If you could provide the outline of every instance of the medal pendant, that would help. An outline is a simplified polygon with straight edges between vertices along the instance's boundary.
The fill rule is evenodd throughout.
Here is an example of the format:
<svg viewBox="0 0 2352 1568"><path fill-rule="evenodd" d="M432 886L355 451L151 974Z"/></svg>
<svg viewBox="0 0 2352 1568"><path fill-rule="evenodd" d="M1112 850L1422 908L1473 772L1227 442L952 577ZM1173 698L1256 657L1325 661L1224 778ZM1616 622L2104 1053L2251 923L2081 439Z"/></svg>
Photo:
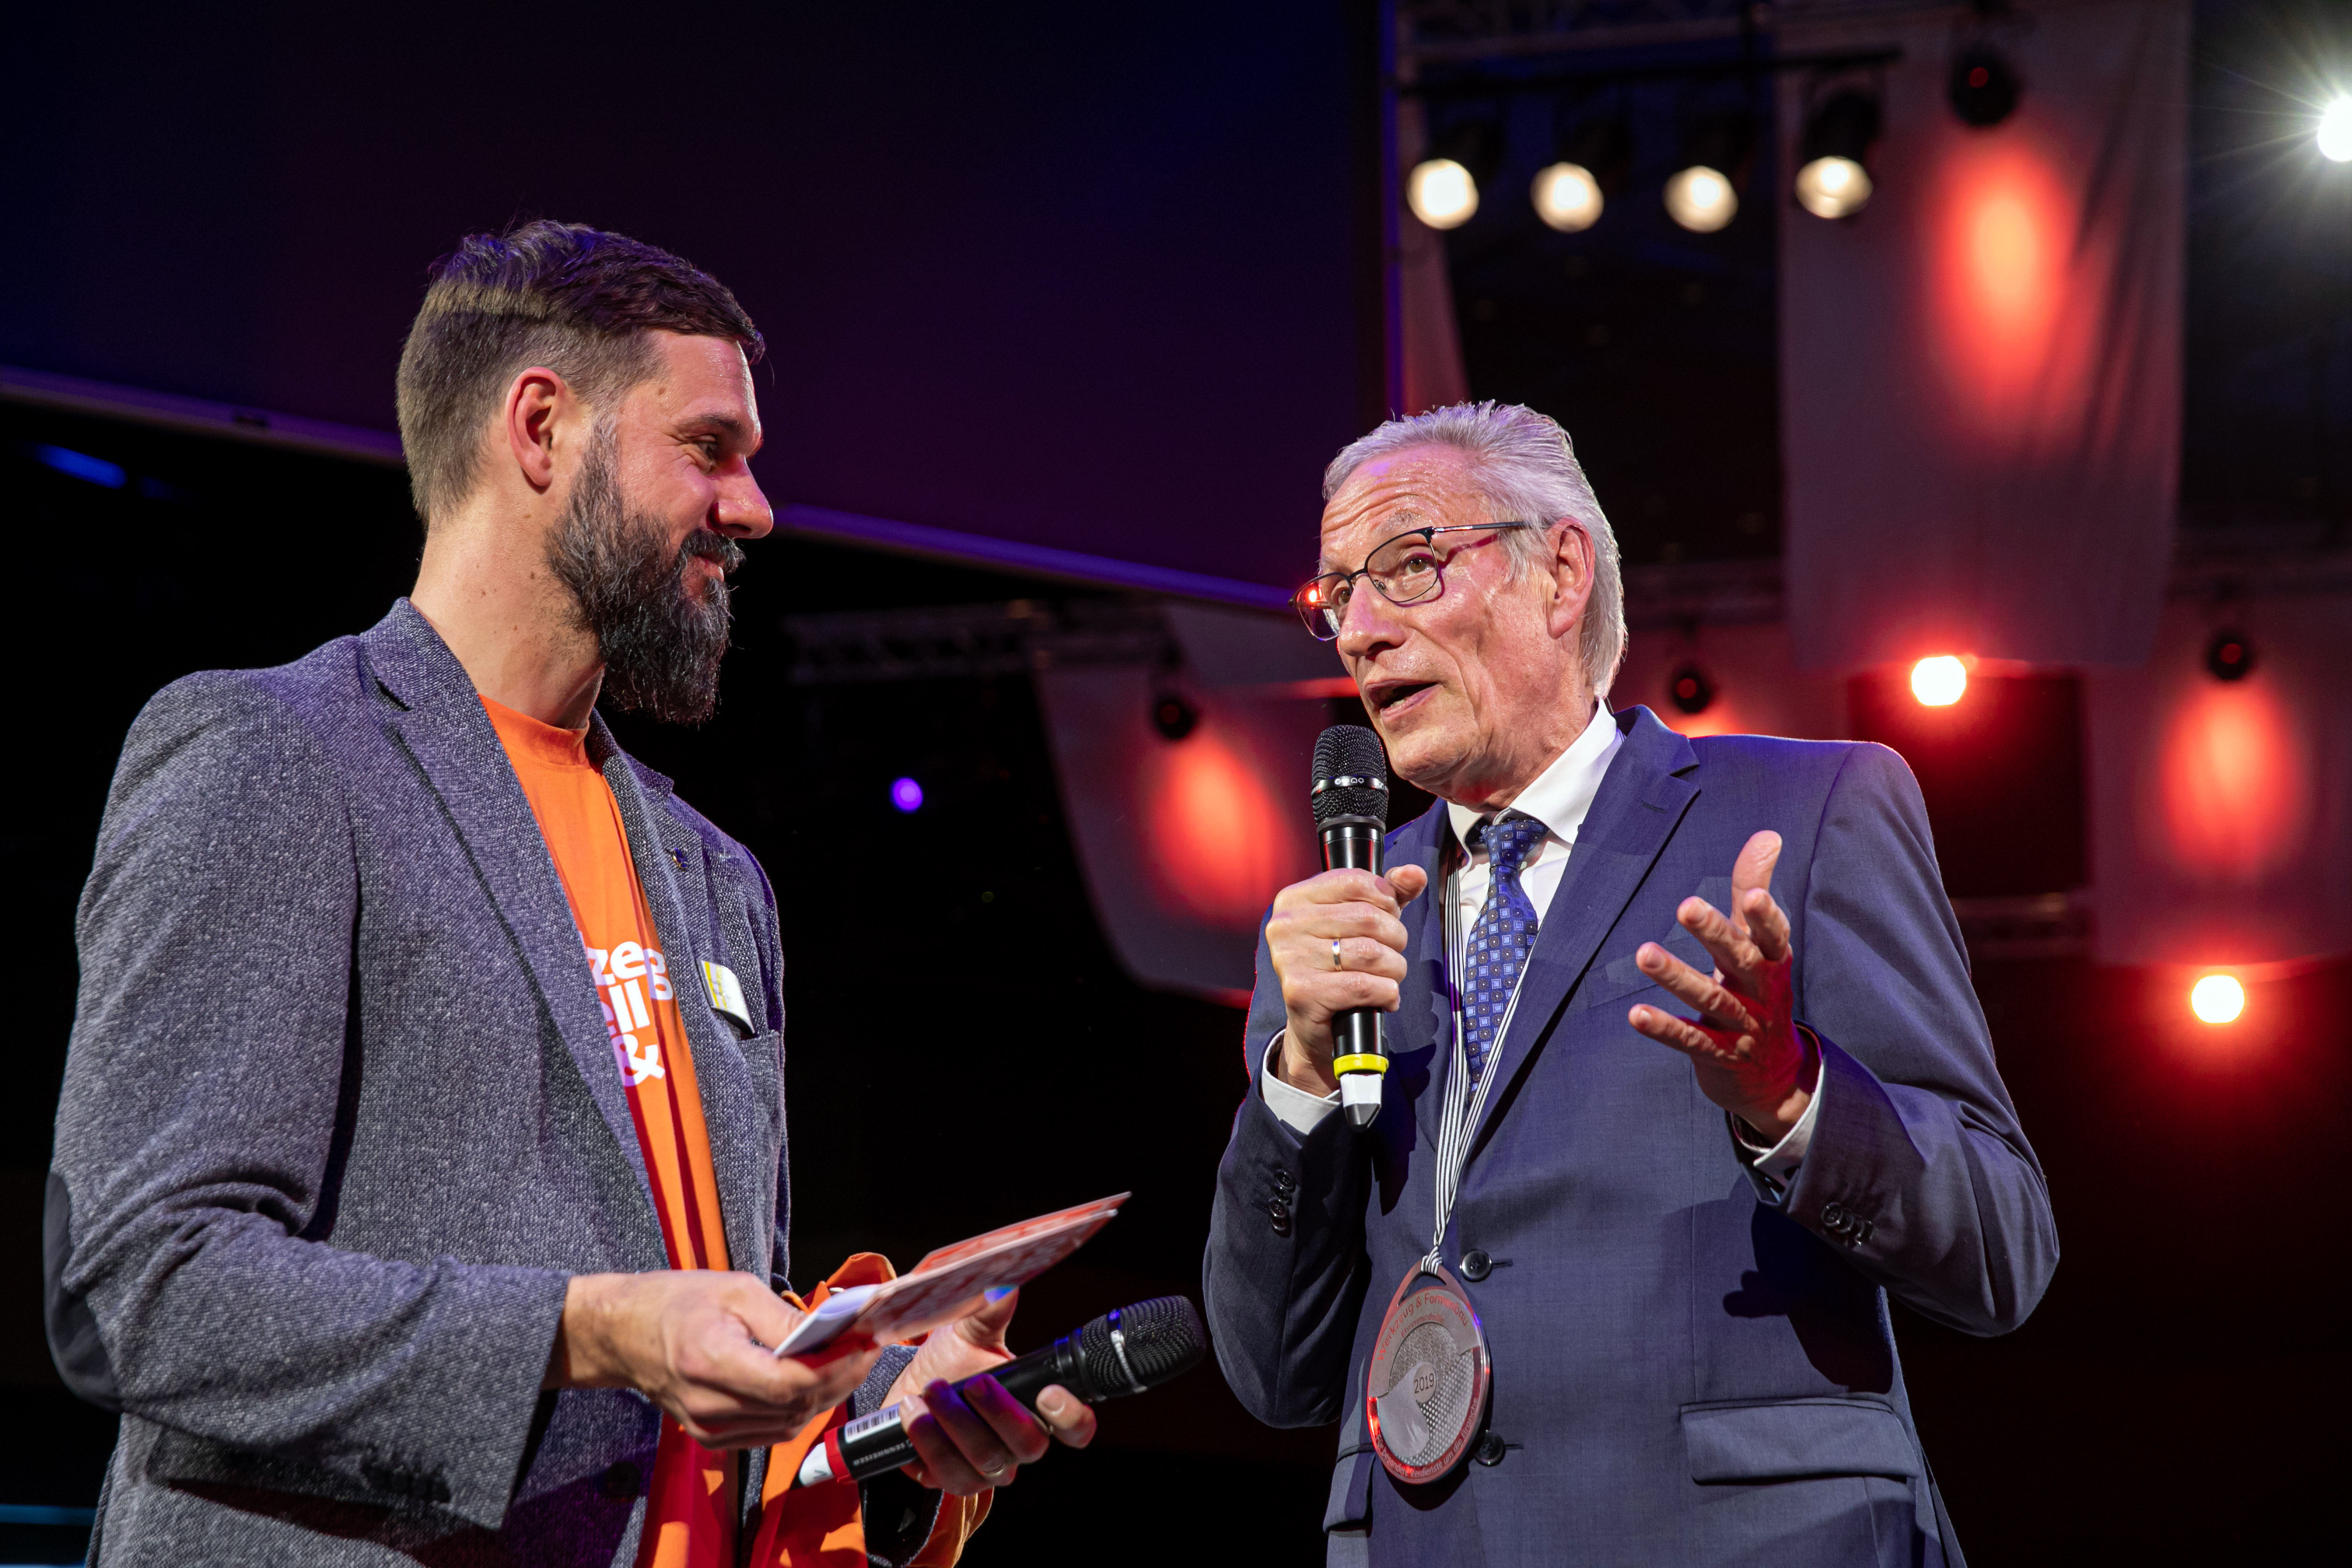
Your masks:
<svg viewBox="0 0 2352 1568"><path fill-rule="evenodd" d="M1451 1471L1467 1452L1484 1412L1490 1387L1491 1365L1475 1310L1453 1278L1442 1266L1431 1271L1416 1264L1402 1282L1382 1321L1367 1373L1366 1410L1372 1444L1383 1468L1400 1483L1426 1484Z"/></svg>

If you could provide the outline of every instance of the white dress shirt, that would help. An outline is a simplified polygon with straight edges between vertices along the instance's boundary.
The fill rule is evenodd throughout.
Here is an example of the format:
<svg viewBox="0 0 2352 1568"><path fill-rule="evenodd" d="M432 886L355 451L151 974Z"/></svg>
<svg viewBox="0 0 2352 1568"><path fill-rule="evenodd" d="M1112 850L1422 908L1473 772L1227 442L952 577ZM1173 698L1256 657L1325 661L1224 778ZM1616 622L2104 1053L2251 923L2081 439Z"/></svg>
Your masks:
<svg viewBox="0 0 2352 1568"><path fill-rule="evenodd" d="M1623 738L1611 713L1596 701L1594 715L1581 732L1497 817L1535 817L1548 831L1521 866L1520 884L1541 924L1560 885L1579 832ZM1787 1135L1768 1151L1747 1140L1735 1121L1731 1131L1748 1156L1753 1173L1767 1179L1757 1184L1759 1194L1776 1206L1808 1148L1822 1096L1817 1088L1805 1112ZM1341 1104L1339 1092L1315 1096L1281 1080L1275 1069L1284 1035L1279 1031L1269 1044L1259 1079L1267 1107L1287 1126L1302 1135L1311 1131ZM1486 851L1474 850L1454 879L1458 931L1472 931L1489 893L1491 879ZM1482 814L1449 801L1446 814L1456 843L1465 843Z"/></svg>

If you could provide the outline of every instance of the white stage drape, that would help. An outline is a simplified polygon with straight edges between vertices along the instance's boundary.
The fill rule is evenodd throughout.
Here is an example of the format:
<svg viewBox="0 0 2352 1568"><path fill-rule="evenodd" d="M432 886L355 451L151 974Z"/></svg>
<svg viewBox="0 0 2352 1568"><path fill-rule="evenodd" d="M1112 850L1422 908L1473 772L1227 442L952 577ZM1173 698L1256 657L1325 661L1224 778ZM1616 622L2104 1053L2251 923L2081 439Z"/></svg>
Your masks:
<svg viewBox="0 0 2352 1568"><path fill-rule="evenodd" d="M1780 215L1781 394L1790 622L1802 667L1839 670L1941 653L2073 665L2137 664L2148 652L2163 590L2176 502L2181 370L2189 6L2185 0L2055 0L2015 7L2017 20L1990 35L2016 64L2025 87L2019 108L1996 128L1961 124L1947 100L1947 71L1963 36L1958 8L1915 9L1874 21L1850 2L1779 7L1784 54L1899 47L1902 59L1881 69L1885 131L1873 156L1874 196L1855 217L1825 222L1789 204ZM1790 71L1781 82L1782 169L1792 175L1808 97L1829 85Z"/></svg>

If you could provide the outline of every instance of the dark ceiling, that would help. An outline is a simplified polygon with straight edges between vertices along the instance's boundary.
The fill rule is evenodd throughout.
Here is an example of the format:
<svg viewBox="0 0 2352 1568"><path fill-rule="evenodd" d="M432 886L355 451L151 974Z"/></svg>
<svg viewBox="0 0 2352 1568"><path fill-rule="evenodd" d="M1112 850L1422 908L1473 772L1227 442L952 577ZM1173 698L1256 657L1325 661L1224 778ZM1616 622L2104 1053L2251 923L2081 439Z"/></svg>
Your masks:
<svg viewBox="0 0 2352 1568"><path fill-rule="evenodd" d="M1379 408L1366 131L1375 7L1360 0L1274 6L727 6L649 27L643 10L568 11L563 29L480 8L355 20L305 5L145 13L51 5L18 15L0 69L0 362L388 428L392 366L427 263L460 233L541 213L595 222L670 245L730 281L770 334L763 477L773 497L1287 586L1305 555L1321 464ZM1719 236L1683 236L1655 208L1693 94L1747 91L1735 78L1654 74L1676 49L1622 57L1650 74L1618 91L1636 121L1634 168L1612 220L1580 237L1543 231L1519 199L1498 200L1448 241L1473 394L1533 401L1567 417L1633 561L1773 555L1780 533L1773 225L1788 220L1776 171L1759 162L1739 219ZM2191 524L2340 531L2352 498L2352 166L2323 165L2309 148L2311 107L2352 75L2352 6L2323 0L2202 0L2197 8L2183 512ZM1498 190L1522 191L1545 134L1517 126ZM1691 68L1721 64L1721 43L1679 48ZM1438 118L1481 111L1457 95Z"/></svg>

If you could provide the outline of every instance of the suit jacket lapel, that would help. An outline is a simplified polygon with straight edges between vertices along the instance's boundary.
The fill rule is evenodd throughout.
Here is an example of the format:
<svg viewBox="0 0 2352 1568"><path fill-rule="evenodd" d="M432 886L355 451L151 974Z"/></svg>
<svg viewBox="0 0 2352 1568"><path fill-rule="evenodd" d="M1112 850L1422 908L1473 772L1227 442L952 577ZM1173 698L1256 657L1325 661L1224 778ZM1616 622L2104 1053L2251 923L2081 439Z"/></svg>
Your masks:
<svg viewBox="0 0 2352 1568"><path fill-rule="evenodd" d="M401 708L390 725L437 795L501 920L525 959L545 1009L639 1184L652 1215L652 1188L577 926L527 798L470 679L433 629L404 598L362 639L373 675Z"/></svg>
<svg viewBox="0 0 2352 1568"><path fill-rule="evenodd" d="M1646 708L1637 706L1616 716L1625 736L1579 833L1565 871L1538 934L1487 1096L1477 1140L1483 1142L1532 1056L1681 821L1699 787L1683 775L1697 763L1687 739L1665 728Z"/></svg>
<svg viewBox="0 0 2352 1568"><path fill-rule="evenodd" d="M701 840L666 809L671 782L648 769L641 772L617 746L600 718L593 721L590 753L599 763L619 805L634 863L665 952L692 1056L732 1268L766 1275L771 1244L761 1234L760 1201L773 1171L761 1175L767 1131L757 1118L758 1095L732 1028L709 1005L699 964L703 957L723 960L728 956L710 929Z"/></svg>
<svg viewBox="0 0 2352 1568"><path fill-rule="evenodd" d="M1451 1013L1444 972L1442 858L1447 837L1443 801L1393 835L1386 863L1392 868L1417 863L1430 875L1427 889L1402 912L1409 934L1407 974L1400 986L1400 1007L1387 1023L1392 1063L1396 1056L1426 1044L1434 1047L1428 1062L1426 1086L1414 1098L1413 1111L1432 1146L1435 1145L1437 1090L1442 1090L1451 1047Z"/></svg>

